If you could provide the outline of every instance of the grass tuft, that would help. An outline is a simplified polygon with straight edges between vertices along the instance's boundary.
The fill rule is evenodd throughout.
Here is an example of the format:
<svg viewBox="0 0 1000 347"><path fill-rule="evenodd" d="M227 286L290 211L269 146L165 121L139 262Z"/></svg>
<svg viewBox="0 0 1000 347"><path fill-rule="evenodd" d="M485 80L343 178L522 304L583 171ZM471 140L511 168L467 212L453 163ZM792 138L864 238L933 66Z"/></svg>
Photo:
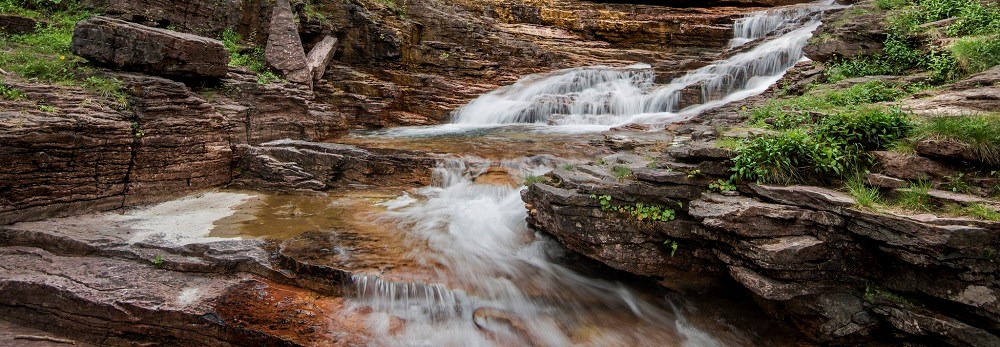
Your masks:
<svg viewBox="0 0 1000 347"><path fill-rule="evenodd" d="M846 181L847 188L849 192L855 199L858 208L873 209L876 205L881 203L882 197L880 190L878 188L869 186L862 175L858 174L858 175L853 176Z"/></svg>
<svg viewBox="0 0 1000 347"><path fill-rule="evenodd" d="M918 138L937 138L951 140L968 144L981 162L995 166L1000 166L1000 113L974 116L953 116L929 118L917 126L916 133Z"/></svg>

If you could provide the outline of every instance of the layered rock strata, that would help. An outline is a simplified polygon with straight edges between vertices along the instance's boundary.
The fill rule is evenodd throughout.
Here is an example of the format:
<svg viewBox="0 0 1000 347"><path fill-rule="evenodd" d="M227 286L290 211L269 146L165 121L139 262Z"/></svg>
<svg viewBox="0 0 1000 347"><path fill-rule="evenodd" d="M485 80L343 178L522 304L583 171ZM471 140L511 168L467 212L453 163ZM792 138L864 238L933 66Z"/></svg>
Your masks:
<svg viewBox="0 0 1000 347"><path fill-rule="evenodd" d="M748 185L723 194L709 192L709 184L728 177L730 151L696 141L670 149L649 168L643 160L620 155L606 158L607 166L579 166L572 170L553 170L548 183L531 185L523 194L531 225L556 237L571 249L623 271L658 278L664 286L684 291L711 290L705 285L735 280L771 315L786 318L812 340L823 343L858 343L886 332L925 343L974 346L1000 343L997 327L997 268L993 254L1000 245L1000 222L869 210L856 207L853 197L821 187ZM868 175L873 184L882 182L888 194L907 183L904 179L934 179L934 177L901 175L920 171L885 167L880 174ZM617 207L639 205L676 209L676 221L638 220ZM993 201L976 196L933 190L928 195L942 203L993 206ZM935 157L914 157L953 171L956 156L941 160L944 151L935 151ZM621 179L612 172L611 166L631 167L633 178Z"/></svg>
<svg viewBox="0 0 1000 347"><path fill-rule="evenodd" d="M121 70L146 72L150 74L185 77L224 77L228 71L229 53L220 41L204 37L140 25L102 16L96 16L76 24L70 49L76 54L97 63L109 65Z"/></svg>

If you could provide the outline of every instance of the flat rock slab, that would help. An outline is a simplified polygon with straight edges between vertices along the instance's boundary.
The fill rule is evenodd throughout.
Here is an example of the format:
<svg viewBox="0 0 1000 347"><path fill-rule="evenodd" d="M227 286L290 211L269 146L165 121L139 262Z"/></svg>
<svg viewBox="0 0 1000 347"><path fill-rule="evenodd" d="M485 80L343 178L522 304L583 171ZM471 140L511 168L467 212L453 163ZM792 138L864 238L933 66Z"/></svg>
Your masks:
<svg viewBox="0 0 1000 347"><path fill-rule="evenodd" d="M224 77L228 71L229 54L221 41L200 36L151 27L100 16L96 16L77 24L70 49L76 54L95 62L112 65L124 70L136 71L165 76L198 77Z"/></svg>
<svg viewBox="0 0 1000 347"><path fill-rule="evenodd" d="M750 186L757 194L780 203L793 205L811 208L819 210L838 212L845 208L854 206L856 203L852 197L846 194L828 189L819 187L807 186L781 186L759 185L754 184Z"/></svg>

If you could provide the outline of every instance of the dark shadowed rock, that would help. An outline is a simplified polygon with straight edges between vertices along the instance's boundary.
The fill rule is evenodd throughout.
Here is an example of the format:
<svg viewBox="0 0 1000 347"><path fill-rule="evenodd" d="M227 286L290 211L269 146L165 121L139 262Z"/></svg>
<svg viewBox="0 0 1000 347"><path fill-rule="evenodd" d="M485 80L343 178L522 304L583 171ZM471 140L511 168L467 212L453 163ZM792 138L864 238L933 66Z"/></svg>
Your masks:
<svg viewBox="0 0 1000 347"><path fill-rule="evenodd" d="M0 33L10 35L20 35L35 32L37 23L33 19L12 15L0 15Z"/></svg>
<svg viewBox="0 0 1000 347"><path fill-rule="evenodd" d="M270 66L280 71L286 79L292 82L311 85L313 76L309 67L298 31L298 27L295 21L295 17L288 0L277 0L273 9L267 43L265 50L265 59Z"/></svg>
<svg viewBox="0 0 1000 347"><path fill-rule="evenodd" d="M77 24L74 33L71 48L74 53L97 63L113 65L121 69L145 72L159 75L189 77L224 77L228 70L229 55L221 41L204 37L145 26L105 17L96 16Z"/></svg>
<svg viewBox="0 0 1000 347"><path fill-rule="evenodd" d="M217 37L226 29L234 29L244 34L256 31L262 34L266 33L267 17L269 6L266 0L220 0L216 1L190 0L79 0L81 5L94 11L114 18L161 27L169 26L176 27L178 31L213 37Z"/></svg>
<svg viewBox="0 0 1000 347"><path fill-rule="evenodd" d="M877 308L876 312L885 316L893 326L912 335L942 338L950 344L956 346L995 346L1000 345L1000 337L984 330L969 325L950 317L925 313L919 313L914 310L903 308L898 304L892 306L884 306Z"/></svg>

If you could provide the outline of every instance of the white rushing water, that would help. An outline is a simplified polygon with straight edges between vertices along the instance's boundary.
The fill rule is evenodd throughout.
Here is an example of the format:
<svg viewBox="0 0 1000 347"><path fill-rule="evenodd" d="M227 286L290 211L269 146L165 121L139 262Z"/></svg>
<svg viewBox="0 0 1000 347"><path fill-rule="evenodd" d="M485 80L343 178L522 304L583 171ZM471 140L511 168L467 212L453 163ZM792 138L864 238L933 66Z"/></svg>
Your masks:
<svg viewBox="0 0 1000 347"><path fill-rule="evenodd" d="M435 170L435 185L417 191L418 199L408 194L383 205L391 207L386 217L407 232L415 246L411 259L436 270L436 275L420 282L394 282L372 275L355 275L354 301L376 310L368 324L389 345L456 346L517 345L564 346L578 344L597 346L722 346L721 342L681 319L672 311L641 297L621 284L587 277L556 263L562 249L557 243L532 232L525 221L527 214L520 196L521 187L475 184L472 175L483 170L488 161L450 160ZM502 165L519 176L546 171L545 167L529 161L511 161ZM406 321L403 332L392 333L392 317Z"/></svg>
<svg viewBox="0 0 1000 347"><path fill-rule="evenodd" d="M470 158L444 161L436 171L434 184L381 204L388 209L385 222L397 225L411 243L410 260L429 271L411 278L366 274L354 275L352 303L371 310L368 325L383 345L432 346L531 345L554 346L580 345L601 346L715 346L752 344L743 334L729 327L700 323L661 298L648 298L619 283L589 277L561 264L563 248L556 242L533 232L526 223L527 212L519 194L523 187L477 184L472 179L492 164L488 161ZM762 93L803 57L802 48L820 23L816 13L833 2L826 0L820 3L753 14L737 21L727 57L659 86L652 68L648 65L579 68L526 77L514 84L484 95L454 112L452 124L436 127L393 129L382 135L407 136L462 132L514 125L550 131L602 131L614 126L632 123L659 124L690 116L707 109ZM517 179L547 171L554 163L536 158L499 163Z"/></svg>
<svg viewBox="0 0 1000 347"><path fill-rule="evenodd" d="M831 5L833 1L825 0L818 3L756 13L736 21L731 46L737 47L754 41L752 48L732 53L726 58L688 73L665 85L656 85L651 65L641 64L618 68L600 66L562 70L547 74L528 76L515 83L484 95L455 111L452 118L453 128L506 124L542 124L565 127L580 126L592 131L598 125L604 128L632 123L661 123L693 115L710 108L761 93L781 78L788 69L803 59L802 50L815 29L821 24L817 13Z"/></svg>

